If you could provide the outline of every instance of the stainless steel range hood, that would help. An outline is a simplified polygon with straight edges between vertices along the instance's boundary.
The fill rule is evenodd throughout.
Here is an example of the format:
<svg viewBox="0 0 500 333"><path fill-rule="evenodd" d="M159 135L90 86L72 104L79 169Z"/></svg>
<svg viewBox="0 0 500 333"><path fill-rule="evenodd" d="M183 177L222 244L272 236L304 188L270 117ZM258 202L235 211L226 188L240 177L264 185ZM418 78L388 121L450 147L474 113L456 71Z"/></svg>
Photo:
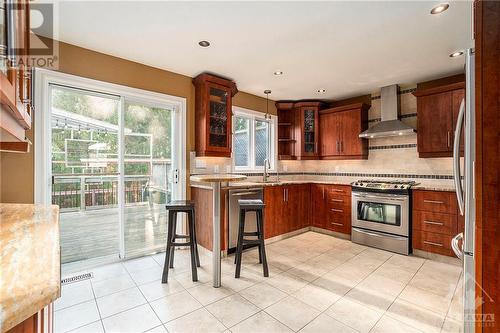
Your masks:
<svg viewBox="0 0 500 333"><path fill-rule="evenodd" d="M377 123L359 135L360 138L374 138L396 136L406 135L414 133L416 131L410 126L405 124L398 119L400 112L399 85L392 85L381 88L381 121Z"/></svg>

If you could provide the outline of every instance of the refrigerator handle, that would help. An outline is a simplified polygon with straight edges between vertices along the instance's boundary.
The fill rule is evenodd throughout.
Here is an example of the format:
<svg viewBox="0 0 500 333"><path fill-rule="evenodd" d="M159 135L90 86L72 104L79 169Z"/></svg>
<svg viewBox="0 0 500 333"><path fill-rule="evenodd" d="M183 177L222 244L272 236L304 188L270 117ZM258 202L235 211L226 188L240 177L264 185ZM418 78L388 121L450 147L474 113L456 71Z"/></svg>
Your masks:
<svg viewBox="0 0 500 333"><path fill-rule="evenodd" d="M462 186L460 171L460 142L462 127L464 121L465 107L465 102L463 98L461 101L459 113L457 119L457 124L455 130L453 149L453 175L457 200L461 215L464 215L464 194Z"/></svg>
<svg viewBox="0 0 500 333"><path fill-rule="evenodd" d="M463 258L463 252L460 248L458 242L461 240L463 240L463 233L459 233L454 237L453 238L451 242L451 246L453 251L458 258L462 260Z"/></svg>

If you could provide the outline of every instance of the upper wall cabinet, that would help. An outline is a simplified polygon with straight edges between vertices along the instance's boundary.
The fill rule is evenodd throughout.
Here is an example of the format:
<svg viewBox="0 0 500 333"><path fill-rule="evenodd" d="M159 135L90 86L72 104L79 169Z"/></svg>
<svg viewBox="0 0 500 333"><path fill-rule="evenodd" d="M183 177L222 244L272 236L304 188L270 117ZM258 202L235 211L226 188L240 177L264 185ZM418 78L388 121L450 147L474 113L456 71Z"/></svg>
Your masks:
<svg viewBox="0 0 500 333"><path fill-rule="evenodd" d="M11 151L24 152L28 151L29 145L25 138L25 131L31 128L32 111L31 94L32 96L31 71L25 66L29 50L29 4L27 0L12 2L0 1L0 121L0 151Z"/></svg>
<svg viewBox="0 0 500 333"><path fill-rule="evenodd" d="M463 74L451 77L417 84L417 90L413 93L417 98L417 119L418 123L417 132L417 142L419 157L423 158L434 157L451 157L453 148L454 136L454 132L460 106L465 94L465 87ZM463 139L462 141L462 152L463 150Z"/></svg>
<svg viewBox="0 0 500 333"><path fill-rule="evenodd" d="M321 159L368 159L368 141L363 139L359 138L359 134L368 128L368 115L369 105L362 103L355 103L357 104L346 105L319 111L320 136L321 150L320 155Z"/></svg>
<svg viewBox="0 0 500 333"><path fill-rule="evenodd" d="M295 146L296 142L295 137L295 123L294 102L277 102L276 104L278 115L278 160L296 160L297 156L295 152Z"/></svg>
<svg viewBox="0 0 500 333"><path fill-rule="evenodd" d="M319 148L319 111L324 104L321 102L299 102L294 104L295 121L294 128L294 132L296 142L295 147L295 153L298 160L317 159L320 153Z"/></svg>
<svg viewBox="0 0 500 333"><path fill-rule="evenodd" d="M225 157L231 157L232 129L232 98L237 92L236 84L232 81L205 73L199 75L192 80L195 86L195 131L196 156L202 156Z"/></svg>

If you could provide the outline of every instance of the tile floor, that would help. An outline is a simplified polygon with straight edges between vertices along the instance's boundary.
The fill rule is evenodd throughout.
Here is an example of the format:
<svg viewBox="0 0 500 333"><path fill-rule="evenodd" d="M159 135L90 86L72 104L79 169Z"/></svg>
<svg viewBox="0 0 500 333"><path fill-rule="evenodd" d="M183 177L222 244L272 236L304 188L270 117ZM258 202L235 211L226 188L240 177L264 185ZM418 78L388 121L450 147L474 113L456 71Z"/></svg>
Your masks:
<svg viewBox="0 0 500 333"><path fill-rule="evenodd" d="M241 279L234 279L233 255L224 259L222 266L222 288L211 288L211 261L208 255L200 255L202 267L198 269L199 282L191 282L189 252L180 249L176 253L175 269L171 270L168 284L160 284L164 253L91 269L92 279L63 285L61 298L55 302L55 332L293 332L461 332L461 267L414 257L407 257L355 244L348 241L313 232L308 232L266 246L270 270L270 278L263 278L256 249L244 253Z"/></svg>

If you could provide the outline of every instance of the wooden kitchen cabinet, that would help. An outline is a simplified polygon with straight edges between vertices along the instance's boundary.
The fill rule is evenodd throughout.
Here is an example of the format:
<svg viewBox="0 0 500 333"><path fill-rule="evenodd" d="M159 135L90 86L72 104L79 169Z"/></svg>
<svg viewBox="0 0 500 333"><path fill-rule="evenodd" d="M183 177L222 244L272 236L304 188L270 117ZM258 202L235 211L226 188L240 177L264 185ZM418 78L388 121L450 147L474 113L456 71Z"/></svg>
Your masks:
<svg viewBox="0 0 500 333"><path fill-rule="evenodd" d="M325 191L326 185L320 184L311 184L311 202L310 206L311 208L311 225L315 227L320 228L326 229L326 221L327 221L326 217L327 213L326 202L326 196Z"/></svg>
<svg viewBox="0 0 500 333"><path fill-rule="evenodd" d="M295 112L293 102L276 102L276 106L278 115L278 160L295 160L297 159L295 147L296 142L295 137Z"/></svg>
<svg viewBox="0 0 500 333"><path fill-rule="evenodd" d="M199 75L192 80L195 86L195 118L196 138L195 143L197 156L231 157L232 133L232 98L237 92L236 84L232 81L212 75L204 73Z"/></svg>
<svg viewBox="0 0 500 333"><path fill-rule="evenodd" d="M351 234L351 190L350 186L344 185L333 185L313 184L311 187L311 222L312 226L346 234Z"/></svg>
<svg viewBox="0 0 500 333"><path fill-rule="evenodd" d="M461 75L451 77L417 84L417 90L413 93L417 98L417 146L420 158L437 157L451 157L453 153L454 132L461 102L464 97L465 91L464 77ZM463 151L463 136L462 138L461 150Z"/></svg>
<svg viewBox="0 0 500 333"><path fill-rule="evenodd" d="M458 206L456 200L455 192L428 191L424 190L413 190L413 204L412 215L413 225L412 229L413 233L412 248L443 255L451 256L455 256L451 248L451 239L457 234L463 230L463 219L459 219Z"/></svg>
<svg viewBox="0 0 500 333"><path fill-rule="evenodd" d="M32 117L32 72L28 65L30 31L29 26L29 1L23 0L10 4L16 8L8 8L5 1L1 0L3 18L0 33L2 37L0 41L0 130L0 151L8 151L27 152L29 147L24 131L31 129ZM15 44L15 50L12 49Z"/></svg>
<svg viewBox="0 0 500 333"><path fill-rule="evenodd" d="M294 123L295 153L296 158L300 160L318 159L320 153L319 146L319 110L325 105L321 102L299 102L294 104L294 109L295 119Z"/></svg>
<svg viewBox="0 0 500 333"><path fill-rule="evenodd" d="M320 155L321 159L368 159L368 141L364 139L359 138L359 134L368 128L368 115L369 105L362 103L348 105L322 110L319 112L320 116L320 138L321 148Z"/></svg>

